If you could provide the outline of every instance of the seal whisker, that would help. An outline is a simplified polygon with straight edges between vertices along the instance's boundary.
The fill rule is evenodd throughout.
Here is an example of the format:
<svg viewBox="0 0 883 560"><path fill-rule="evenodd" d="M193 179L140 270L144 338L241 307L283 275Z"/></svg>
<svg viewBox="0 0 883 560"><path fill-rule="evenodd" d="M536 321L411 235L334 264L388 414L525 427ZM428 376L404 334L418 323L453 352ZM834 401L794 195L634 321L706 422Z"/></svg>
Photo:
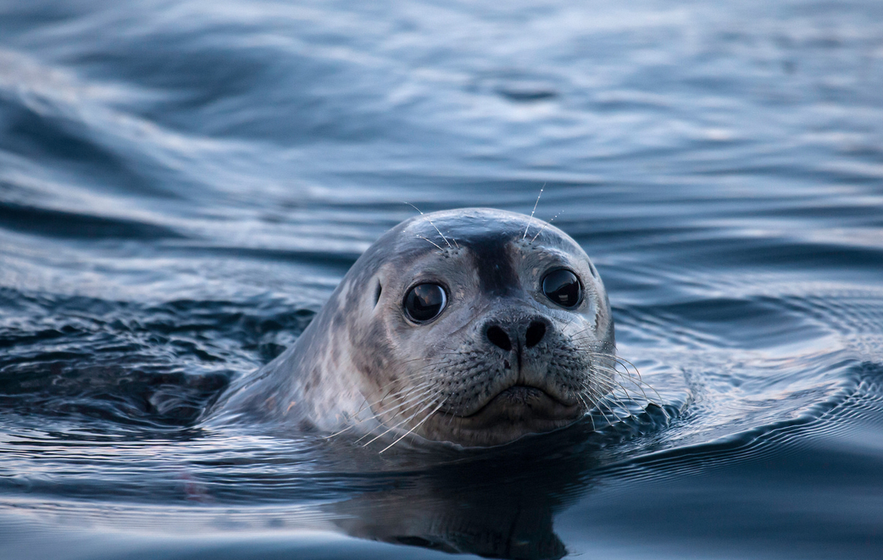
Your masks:
<svg viewBox="0 0 883 560"><path fill-rule="evenodd" d="M427 386L419 389L415 388L410 390L403 395L404 400L397 405L389 408L385 412L393 412L399 409L395 414L401 414L420 406L425 402L425 398L433 392L433 386ZM360 441L372 433L376 427L356 441ZM380 437L396 427L398 423L391 428L376 437ZM366 445L375 440L372 439L364 445Z"/></svg>
<svg viewBox="0 0 883 560"><path fill-rule="evenodd" d="M530 218L525 228L522 240L526 239L526 236L528 232L529 228L532 223L533 219L539 200L543 193L544 188L546 185L545 181L541 188L537 198L534 206L530 215Z"/></svg>
<svg viewBox="0 0 883 560"><path fill-rule="evenodd" d="M391 395L395 397L401 397L403 400L397 404L387 409L386 412L391 412L428 394L431 383L429 381L408 389L386 394L379 400L372 404L368 405L371 415L365 418L357 419L349 426L329 436L332 437L344 432L368 420L374 419L379 420L377 414L373 412L372 407L378 404ZM356 443L371 434L378 427L374 427L357 440ZM400 413L411 408L410 406L401 410ZM365 405L360 409L359 414L363 410ZM416 393L420 393L416 396L412 396Z"/></svg>
<svg viewBox="0 0 883 560"><path fill-rule="evenodd" d="M663 401L662 397L654 387L645 381L643 379L637 367L631 362L618 356L616 358L623 366L629 374L628 376L630 381L641 391L647 401L652 403L654 402L644 393L643 388L645 386L651 390L656 396L660 403L654 403L661 405ZM626 364L630 365L634 370L637 381L631 375Z"/></svg>
<svg viewBox="0 0 883 560"><path fill-rule="evenodd" d="M456 410L457 409L459 408L461 404L463 404L464 399L465 395L464 393L460 393L460 395L456 402L454 406ZM447 424L449 426L452 424L453 420L456 415L452 412L449 417Z"/></svg>
<svg viewBox="0 0 883 560"><path fill-rule="evenodd" d="M587 389L584 384L580 384L581 390L574 394L585 404L587 413L591 412L597 405L598 401L594 393L591 389Z"/></svg>
<svg viewBox="0 0 883 560"><path fill-rule="evenodd" d="M639 378L637 380L632 376L628 374L623 375L620 371L617 370L618 377L621 379L626 380L634 386L640 392L642 397L649 403L653 402L653 400L649 398L643 388L644 385L655 391L651 386ZM616 382L630 398L632 398L624 384L621 382ZM657 397L659 396L657 392Z"/></svg>
<svg viewBox="0 0 883 560"><path fill-rule="evenodd" d="M413 207L421 215L427 218L427 220L439 234L448 246L448 248L454 249L453 248L448 240L438 227L434 224L432 220L428 217L418 208L414 205L406 201L402 201L405 203Z"/></svg>
<svg viewBox="0 0 883 560"><path fill-rule="evenodd" d="M422 412L428 409L436 403L434 398L430 400L429 404L419 409L407 418L388 428L388 429L364 444L363 447L367 446L386 434L395 429L412 420ZM414 429L413 427L408 433ZM422 420L421 422L418 425L422 424Z"/></svg>
<svg viewBox="0 0 883 560"><path fill-rule="evenodd" d="M619 416L606 401L602 400L596 405L596 409L604 416L610 426L616 423L623 421ZM610 420L604 412L602 407L606 407L608 413L612 415L616 422L611 422Z"/></svg>
<svg viewBox="0 0 883 560"><path fill-rule="evenodd" d="M398 412L403 412L408 409L407 405L421 398L429 388L428 384L424 386L417 386L405 392L400 391L393 394L395 399L399 399L399 402L387 408L384 412L389 413L393 413L399 408ZM385 397L370 407L373 412L373 406L382 403ZM377 413L373 413L373 418L377 419Z"/></svg>
<svg viewBox="0 0 883 560"><path fill-rule="evenodd" d="M597 410L605 419L609 425L615 424L610 419L604 412L600 405L601 405L602 400L595 395L593 390L587 387L583 387L587 390L588 394L591 398L590 400L595 403L592 410ZM618 422L620 419L614 415ZM613 412L611 411L608 409L609 412Z"/></svg>
<svg viewBox="0 0 883 560"><path fill-rule="evenodd" d="M544 224L531 240L530 243L533 243L547 226L551 225L554 220L555 219L556 219L561 212L558 213L554 215L552 219L550 219L548 223Z"/></svg>
<svg viewBox="0 0 883 560"><path fill-rule="evenodd" d="M657 404L663 402L662 397L654 387L645 381L643 379L638 368L633 363L618 355L614 354L599 352L594 352L588 351L586 355L614 360L617 364L622 366L624 371L613 368L612 371L616 377L626 379L635 386L636 389L641 392L642 396L648 403ZM657 403L645 393L644 386L654 393L659 402ZM620 385L624 390L626 388Z"/></svg>
<svg viewBox="0 0 883 560"><path fill-rule="evenodd" d="M637 378L639 382L643 383L643 380L639 370L634 364L624 358L620 356L614 356L614 358L620 366L621 365L624 369L626 375L630 378Z"/></svg>
<svg viewBox="0 0 883 560"><path fill-rule="evenodd" d="M401 414L421 405L424 401L424 397L431 393L430 389L423 391L419 391L415 397L410 393L406 394L409 398L395 406L389 408L385 412L390 413ZM357 443L370 435L376 430L386 426L378 418L377 413L374 413L371 418L378 420L378 426L373 427L354 442ZM382 435L388 432L389 430L386 431ZM398 412L395 411L399 408Z"/></svg>
<svg viewBox="0 0 883 560"><path fill-rule="evenodd" d="M444 250L443 248L434 242L427 238L419 234L415 236L428 242L437 248L438 250L443 252Z"/></svg>
<svg viewBox="0 0 883 560"><path fill-rule="evenodd" d="M581 402L582 404L586 409L586 413L587 413L594 407L589 405L589 404L581 393L577 392L578 393L574 393L575 398Z"/></svg>
<svg viewBox="0 0 883 560"><path fill-rule="evenodd" d="M627 360L616 355L615 358L620 365L622 365L625 370L626 375L622 376L622 372L617 371L620 375L620 377L625 377L631 383L640 391L645 400L649 403L660 405L663 401L662 397L654 387L645 381L643 379L639 371L635 365ZM643 388L646 387L654 393L659 402L655 403L646 393ZM634 369L634 373L633 375L628 366Z"/></svg>
<svg viewBox="0 0 883 560"><path fill-rule="evenodd" d="M414 431L443 406L446 399L439 403L439 404L433 411L428 414L419 422L404 434L397 439L391 444L378 453L382 453L386 451L395 445L405 437Z"/></svg>
<svg viewBox="0 0 883 560"><path fill-rule="evenodd" d="M392 411L418 398L413 396L423 389L427 389L438 382L432 379L428 379L414 386L409 387L393 392L391 390L378 400L366 405L371 408L381 403L389 397L406 399L398 404L387 409L387 412ZM440 365L437 363L431 363L418 370L409 374L396 378L397 381L413 379L422 376L429 370ZM426 358L417 358L417 359L405 361L401 363L406 363L423 360ZM458 353L451 352L444 354L459 355ZM365 404L363 404L360 411L364 408Z"/></svg>
<svg viewBox="0 0 883 560"><path fill-rule="evenodd" d="M635 400L629 392L627 388L621 382L617 381L615 377L612 381L615 385L619 387L625 393L626 397L626 399L630 401L634 401Z"/></svg>
<svg viewBox="0 0 883 560"><path fill-rule="evenodd" d="M588 416L592 424L592 430L597 432L596 426L594 422L594 419L591 414L591 410L595 407L594 406L590 406L588 402L586 402L585 398L578 393L576 395L577 399L581 401L586 410L585 416Z"/></svg>
<svg viewBox="0 0 883 560"><path fill-rule="evenodd" d="M609 380L613 387L607 388L606 399L611 400L621 408L627 412L626 418L633 416L632 412L622 399L616 394L616 388L622 389L626 396L626 401L635 402L635 400L623 384L616 380L616 375ZM620 373L615 370L610 371L615 374ZM647 403L652 402L648 400Z"/></svg>
<svg viewBox="0 0 883 560"><path fill-rule="evenodd" d="M396 397L403 396L402 393L409 394L425 387L432 383L432 381L428 380L413 387L402 389L394 392L390 389L386 394L378 400L371 403L366 402L359 407L358 415L366 406L372 410L374 406L380 404L387 398L391 396ZM419 370L414 376L417 374L422 373L423 370ZM406 376L405 378L412 377L410 376Z"/></svg>
<svg viewBox="0 0 883 560"><path fill-rule="evenodd" d="M420 399L433 390L435 383L432 381L427 381L412 388L401 394L395 393L400 400L399 404L397 404L386 409L386 412L391 412L404 406L405 405ZM408 408L404 408L398 412L402 412Z"/></svg>
<svg viewBox="0 0 883 560"><path fill-rule="evenodd" d="M595 327L589 326L576 332L571 334L570 336L575 337L573 338L578 337L589 331L593 330L594 328ZM590 338L586 337L585 336L586 340L591 340Z"/></svg>
<svg viewBox="0 0 883 560"><path fill-rule="evenodd" d="M609 392L604 400L611 400L621 408L627 412L627 416L625 418L631 417L632 413L622 400L616 396L615 392ZM612 408L608 406L608 407L612 412ZM618 417L614 411L613 413Z"/></svg>

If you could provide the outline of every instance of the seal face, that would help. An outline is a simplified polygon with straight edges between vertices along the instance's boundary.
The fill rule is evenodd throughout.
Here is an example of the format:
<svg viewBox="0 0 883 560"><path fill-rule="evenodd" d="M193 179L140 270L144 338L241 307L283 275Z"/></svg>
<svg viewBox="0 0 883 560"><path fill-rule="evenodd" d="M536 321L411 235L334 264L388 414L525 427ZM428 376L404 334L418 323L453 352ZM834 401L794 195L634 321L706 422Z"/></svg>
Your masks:
<svg viewBox="0 0 883 560"><path fill-rule="evenodd" d="M390 434L397 439L408 433L467 446L488 446L506 443L528 434L554 430L579 420L612 388L615 339L608 298L595 268L578 244L563 232L545 222L515 213L489 209L466 209L422 215L403 222L384 235L360 257L294 346L233 389L216 417L252 421L258 416L276 423L304 423L329 432L343 429Z"/></svg>

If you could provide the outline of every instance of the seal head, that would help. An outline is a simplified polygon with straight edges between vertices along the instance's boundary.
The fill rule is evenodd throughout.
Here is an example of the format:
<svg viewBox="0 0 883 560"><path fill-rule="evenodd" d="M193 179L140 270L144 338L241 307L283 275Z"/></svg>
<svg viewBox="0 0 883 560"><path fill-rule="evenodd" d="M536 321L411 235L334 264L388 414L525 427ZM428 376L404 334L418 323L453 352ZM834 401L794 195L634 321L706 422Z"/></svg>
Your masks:
<svg viewBox="0 0 883 560"><path fill-rule="evenodd" d="M564 427L582 418L612 387L615 346L613 320L604 286L589 258L574 240L548 223L519 214L491 209L463 209L422 215L403 222L384 235L361 256L295 345L253 377L247 377L221 407L222 415L248 419L257 414L272 421L306 423L322 430L376 431L399 438L408 433L467 446L489 446L510 442L523 436Z"/></svg>

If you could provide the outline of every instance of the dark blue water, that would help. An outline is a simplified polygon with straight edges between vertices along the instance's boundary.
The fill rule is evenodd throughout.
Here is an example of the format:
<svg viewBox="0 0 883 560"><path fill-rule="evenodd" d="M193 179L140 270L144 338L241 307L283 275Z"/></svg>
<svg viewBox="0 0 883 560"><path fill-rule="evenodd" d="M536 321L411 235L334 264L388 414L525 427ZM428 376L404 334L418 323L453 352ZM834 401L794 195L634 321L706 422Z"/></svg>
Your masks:
<svg viewBox="0 0 883 560"><path fill-rule="evenodd" d="M438 558L451 551L509 558L880 558L883 553L883 4L878 1L606 2L301 2L263 1L0 1L0 558ZM269 361L295 340L360 253L383 232L415 212L404 199L426 211L481 205L528 213L545 183L537 213L580 241L604 278L614 310L620 351L659 393L658 407L632 407L630 416L594 432L589 424L484 452L415 451L385 454L308 434L270 435L253 429L202 426L197 419L231 381Z"/></svg>

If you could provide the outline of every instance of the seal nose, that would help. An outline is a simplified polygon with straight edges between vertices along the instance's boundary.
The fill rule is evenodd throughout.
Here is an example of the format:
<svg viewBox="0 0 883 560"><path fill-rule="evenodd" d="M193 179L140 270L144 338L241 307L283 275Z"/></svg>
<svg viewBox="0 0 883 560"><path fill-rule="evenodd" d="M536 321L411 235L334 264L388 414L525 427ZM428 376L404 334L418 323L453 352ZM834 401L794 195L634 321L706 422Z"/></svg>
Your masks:
<svg viewBox="0 0 883 560"><path fill-rule="evenodd" d="M494 325L487 329L486 336L491 343L507 352L513 348L509 337L501 327Z"/></svg>
<svg viewBox="0 0 883 560"><path fill-rule="evenodd" d="M537 320L533 320L528 325L524 333L524 347L529 348L535 347L542 341L547 331L547 327L545 323ZM486 337L493 345L498 347L507 352L513 349L512 339L505 329L498 325L491 325L486 331ZM524 327L517 326L513 326L509 328L515 330L519 330Z"/></svg>
<svg viewBox="0 0 883 560"><path fill-rule="evenodd" d="M546 326L544 323L537 321L532 321L526 330L525 343L526 347L530 348L535 346L541 342L546 332Z"/></svg>

